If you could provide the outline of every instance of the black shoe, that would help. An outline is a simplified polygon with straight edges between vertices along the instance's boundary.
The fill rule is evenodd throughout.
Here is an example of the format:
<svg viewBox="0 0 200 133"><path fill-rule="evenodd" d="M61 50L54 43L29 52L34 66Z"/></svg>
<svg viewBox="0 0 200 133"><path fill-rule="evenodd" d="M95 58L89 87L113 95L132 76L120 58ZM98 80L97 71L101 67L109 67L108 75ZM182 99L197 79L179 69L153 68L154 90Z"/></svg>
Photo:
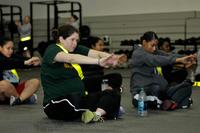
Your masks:
<svg viewBox="0 0 200 133"><path fill-rule="evenodd" d="M19 105L21 104L21 102L20 98L12 96L10 98L10 106Z"/></svg>
<svg viewBox="0 0 200 133"><path fill-rule="evenodd" d="M189 79L186 79L185 82L189 83L192 87L194 83L194 82Z"/></svg>
<svg viewBox="0 0 200 133"><path fill-rule="evenodd" d="M178 108L187 109L191 107L193 103L193 102L192 98L188 98L184 99L179 105Z"/></svg>

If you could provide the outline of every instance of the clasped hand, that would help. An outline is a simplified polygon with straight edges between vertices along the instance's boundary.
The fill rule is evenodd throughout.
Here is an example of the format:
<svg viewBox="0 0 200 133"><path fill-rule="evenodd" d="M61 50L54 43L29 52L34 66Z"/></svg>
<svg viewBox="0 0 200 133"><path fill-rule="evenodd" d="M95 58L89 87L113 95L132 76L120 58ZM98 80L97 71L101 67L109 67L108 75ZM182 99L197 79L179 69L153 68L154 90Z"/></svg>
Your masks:
<svg viewBox="0 0 200 133"><path fill-rule="evenodd" d="M192 65L196 64L197 58L196 54L191 54L193 55L189 55L181 58L183 59L182 62L185 66L185 68L190 68Z"/></svg>
<svg viewBox="0 0 200 133"><path fill-rule="evenodd" d="M112 67L116 67L126 62L127 60L127 56L124 54L119 55L111 54L110 56L106 57L100 59L100 64L99 65L106 68Z"/></svg>

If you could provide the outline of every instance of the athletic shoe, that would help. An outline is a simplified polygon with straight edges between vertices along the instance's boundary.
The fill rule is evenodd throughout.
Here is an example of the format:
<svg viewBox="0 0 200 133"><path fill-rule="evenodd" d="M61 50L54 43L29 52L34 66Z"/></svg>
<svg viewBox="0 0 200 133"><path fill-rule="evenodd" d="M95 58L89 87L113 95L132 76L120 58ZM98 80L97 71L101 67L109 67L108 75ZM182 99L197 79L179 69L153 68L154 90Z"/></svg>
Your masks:
<svg viewBox="0 0 200 133"><path fill-rule="evenodd" d="M26 100L25 99L24 103L29 104L33 104L37 103L37 96L38 95L34 94Z"/></svg>
<svg viewBox="0 0 200 133"><path fill-rule="evenodd" d="M183 80L188 83L192 86L194 85L194 82L189 79L185 79L187 80Z"/></svg>
<svg viewBox="0 0 200 133"><path fill-rule="evenodd" d="M93 112L89 111L91 110L87 110L82 114L81 119L81 121L85 123L96 122L103 122L103 118L100 116L95 114L97 113Z"/></svg>
<svg viewBox="0 0 200 133"><path fill-rule="evenodd" d="M189 106L190 108L193 104L193 102L192 98L189 98Z"/></svg>
<svg viewBox="0 0 200 133"><path fill-rule="evenodd" d="M125 113L125 109L121 106L120 106L117 118L121 118Z"/></svg>
<svg viewBox="0 0 200 133"><path fill-rule="evenodd" d="M10 96L10 106L19 105L21 104L21 102L20 98L12 96Z"/></svg>
<svg viewBox="0 0 200 133"><path fill-rule="evenodd" d="M179 106L181 107L179 108L185 109L189 108L193 105L193 101L192 98L188 98L190 99L186 99L183 101L182 102Z"/></svg>
<svg viewBox="0 0 200 133"><path fill-rule="evenodd" d="M162 109L165 110L175 110L177 107L177 105L174 101L170 100L165 100L162 105Z"/></svg>

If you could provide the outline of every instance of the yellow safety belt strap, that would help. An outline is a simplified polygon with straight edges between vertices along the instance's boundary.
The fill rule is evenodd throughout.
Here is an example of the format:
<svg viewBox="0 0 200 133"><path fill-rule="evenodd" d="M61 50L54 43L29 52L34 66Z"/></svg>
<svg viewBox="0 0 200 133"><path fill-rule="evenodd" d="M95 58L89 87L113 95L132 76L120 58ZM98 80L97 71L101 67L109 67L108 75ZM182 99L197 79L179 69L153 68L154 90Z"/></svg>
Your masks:
<svg viewBox="0 0 200 133"><path fill-rule="evenodd" d="M157 68L156 66L156 70L158 74L162 76L163 75L162 70L162 69L159 65Z"/></svg>
<svg viewBox="0 0 200 133"><path fill-rule="evenodd" d="M17 78L19 81L19 76L16 70L17 69L12 69L11 71Z"/></svg>
<svg viewBox="0 0 200 133"><path fill-rule="evenodd" d="M19 40L23 41L21 42L31 40L31 36L26 36L28 37L23 37Z"/></svg>
<svg viewBox="0 0 200 133"><path fill-rule="evenodd" d="M200 87L200 82L196 81L195 81L193 85L194 86Z"/></svg>
<svg viewBox="0 0 200 133"><path fill-rule="evenodd" d="M76 64L72 64L72 65L76 70L77 71L79 76L81 79L81 81L84 77L82 70L80 66L81 65ZM59 46L65 53L69 53L64 47L58 44L55 45ZM89 92L85 91L85 95L88 95L88 93Z"/></svg>
<svg viewBox="0 0 200 133"><path fill-rule="evenodd" d="M72 63L72 65L76 70L77 71L79 76L81 79L81 81L84 77L82 70L80 66L81 65L75 64ZM62 46L58 44L55 45L59 46L65 53L68 53L68 51Z"/></svg>

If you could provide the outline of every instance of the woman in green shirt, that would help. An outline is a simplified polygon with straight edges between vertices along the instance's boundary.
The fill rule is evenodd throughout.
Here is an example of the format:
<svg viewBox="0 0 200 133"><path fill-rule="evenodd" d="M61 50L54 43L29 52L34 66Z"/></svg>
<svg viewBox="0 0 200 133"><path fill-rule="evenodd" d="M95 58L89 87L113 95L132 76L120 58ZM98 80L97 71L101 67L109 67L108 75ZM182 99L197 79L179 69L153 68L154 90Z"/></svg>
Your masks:
<svg viewBox="0 0 200 133"><path fill-rule="evenodd" d="M108 118L115 118L119 109L120 101L120 95L112 90L107 90L103 92L92 94L88 94L85 90L84 84L82 80L84 77L81 68L78 64L96 64L105 67L115 66L119 63L124 61L123 56L117 55L113 55L108 53L96 51L77 44L79 37L78 30L70 25L65 25L58 28L57 34L57 44L53 44L49 46L45 52L41 69L41 78L42 84L44 91L44 98L43 105L44 111L48 117L54 119L69 120L73 120L81 118L83 122L88 123L94 121L98 121L102 120L102 116Z"/></svg>

